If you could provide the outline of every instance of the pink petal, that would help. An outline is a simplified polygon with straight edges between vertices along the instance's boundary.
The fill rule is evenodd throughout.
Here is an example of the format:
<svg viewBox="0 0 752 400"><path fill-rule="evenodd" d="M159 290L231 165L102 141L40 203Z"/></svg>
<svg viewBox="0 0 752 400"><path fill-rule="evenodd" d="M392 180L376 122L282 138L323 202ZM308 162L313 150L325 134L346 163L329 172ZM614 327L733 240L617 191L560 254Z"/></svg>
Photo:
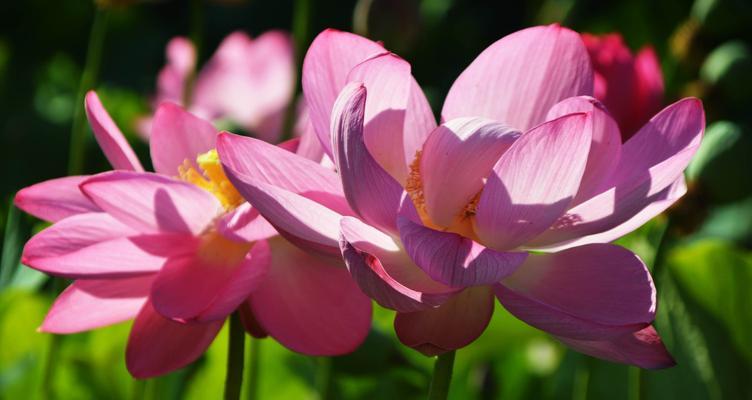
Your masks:
<svg viewBox="0 0 752 400"><path fill-rule="evenodd" d="M578 204L600 193L611 178L618 165L621 154L621 137L618 125L608 113L603 105L594 98L587 96L579 96L566 99L552 107L546 118L550 120L569 114L581 112L591 112L590 127L585 129L592 129L592 140L586 168L577 194L572 204Z"/></svg>
<svg viewBox="0 0 752 400"><path fill-rule="evenodd" d="M151 290L151 300L156 311L168 318L187 321L194 320L204 322L215 320L223 320L238 307L259 284L265 275L269 265L270 256L268 244L264 241L257 242L246 255L234 254L240 249L248 249L245 244L232 243L227 239L219 237L210 243L203 242L195 253L169 260L157 275Z"/></svg>
<svg viewBox="0 0 752 400"><path fill-rule="evenodd" d="M26 245L22 257L22 263L31 267L50 274L72 278L96 278L129 276L153 272L160 269L168 257L183 254L191 248L192 237L182 234L159 234L143 235L133 234L132 230L105 214L83 214L65 219L35 235Z"/></svg>
<svg viewBox="0 0 752 400"><path fill-rule="evenodd" d="M663 105L664 86L662 73L660 63L654 49L650 46L646 46L639 51L634 60L635 85L634 89L635 97L633 104L635 108L631 127L627 126L625 127L628 131L635 132L644 124L656 113L660 111ZM629 135L624 137L628 139Z"/></svg>
<svg viewBox="0 0 752 400"><path fill-rule="evenodd" d="M683 176L680 176L672 185L655 195L646 200L647 205L636 213L626 221L610 229L597 233L582 236L578 236L571 240L558 242L553 244L538 246L538 238L530 243L531 247L537 250L548 251L558 251L586 244L597 243L609 243L631 232L640 227L656 216L664 211L672 205L687 192L686 184ZM541 241L548 237L548 232L540 236Z"/></svg>
<svg viewBox="0 0 752 400"><path fill-rule="evenodd" d="M390 175L399 182L404 183L409 173L409 166L426 137L435 126L432 113L420 88L410 74L411 68L407 62L390 53L385 53L369 59L355 66L348 75L348 81L362 83L368 91L368 101L365 106L363 138L370 154ZM338 115L335 104L333 115Z"/></svg>
<svg viewBox="0 0 752 400"><path fill-rule="evenodd" d="M22 189L15 195L14 204L20 209L38 218L52 222L58 221L70 216L79 214L99 211L98 207L89 200L79 189L79 184L90 176L71 176L53 179L32 185Z"/></svg>
<svg viewBox="0 0 752 400"><path fill-rule="evenodd" d="M469 288L453 296L439 307L431 309L409 313L397 313L394 323L395 332L402 343L419 351L428 356L432 356L467 346L481 335L490 321L494 308L492 289L486 286Z"/></svg>
<svg viewBox="0 0 752 400"><path fill-rule="evenodd" d="M341 223L342 238L340 243L343 257L351 275L363 292L384 307L403 312L411 312L437 306L458 291L433 280L412 262L407 255L391 237L353 217L343 217Z"/></svg>
<svg viewBox="0 0 752 400"><path fill-rule="evenodd" d="M516 32L501 39L484 50L456 80L448 93L442 112L444 122L455 118L475 116L488 118L524 131L544 122L547 111L556 103L566 98L581 95L591 95L593 90L593 76L589 57L577 32L555 25L533 27Z"/></svg>
<svg viewBox="0 0 752 400"><path fill-rule="evenodd" d="M339 226L340 214L315 201L278 187L259 182L244 182L233 180L234 175L228 174L238 190L281 235L296 244L308 250L329 254L339 254L338 248Z"/></svg>
<svg viewBox="0 0 752 400"><path fill-rule="evenodd" d="M593 244L574 248L557 253L544 255L530 255L525 263L513 274L496 286L496 294L501 304L515 316L533 326L558 336L582 340L603 340L633 332L649 325L655 317L656 294L652 279L646 267L638 257L625 249L611 244Z"/></svg>
<svg viewBox="0 0 752 400"><path fill-rule="evenodd" d="M185 324L173 321L163 317L154 310L151 302L147 301L136 318L130 334L126 351L126 365L130 373L136 378L143 379L165 374L184 367L199 358L212 342L222 326L224 321L215 321L207 323L197 323Z"/></svg>
<svg viewBox="0 0 752 400"><path fill-rule="evenodd" d="M572 114L543 124L523 134L498 161L480 197L475 222L476 231L483 244L498 250L512 249L526 242L544 231L565 212L578 190L587 160L591 138L591 131L584 129L589 125L590 114Z"/></svg>
<svg viewBox="0 0 752 400"><path fill-rule="evenodd" d="M599 358L614 362L633 365L647 369L657 369L668 368L676 365L675 361L664 345L660 337L652 325L635 332L629 333L607 340L579 340L568 338L556 337L564 344L580 352Z"/></svg>
<svg viewBox="0 0 752 400"><path fill-rule="evenodd" d="M326 153L331 157L332 151L329 129L331 112L336 98L347 82L347 76L351 69L361 62L378 54L387 52L381 45L362 37L350 33L327 29L319 34L311 44L306 54L303 65L302 86L306 101L310 109L310 118L315 131Z"/></svg>
<svg viewBox="0 0 752 400"><path fill-rule="evenodd" d="M366 90L360 83L350 83L343 89L334 106L332 113L332 124L334 159L341 176L345 196L352 210L370 224L391 232L396 231L396 216L403 190L401 186L373 159L364 141L364 112L366 101Z"/></svg>
<svg viewBox="0 0 752 400"><path fill-rule="evenodd" d="M116 171L96 175L81 184L81 190L99 207L123 223L143 233L176 232L188 233L198 235L224 210L218 200L208 192L194 185L159 175L148 173L120 172Z"/></svg>
<svg viewBox="0 0 752 400"><path fill-rule="evenodd" d="M289 349L308 355L327 356L344 354L354 351L363 341L369 332L371 323L371 300L362 293L339 261L331 262L306 253L293 247L282 238L272 239L272 258L270 271L259 288L252 293L249 301L255 317L266 332Z"/></svg>
<svg viewBox="0 0 752 400"><path fill-rule="evenodd" d="M150 149L152 161L156 172L172 177L179 176L179 169L187 160L189 165L200 171L196 161L197 156L210 150L216 146L216 139L217 133L212 124L184 110L176 104L165 102L160 105L155 114L152 124L152 130L150 136Z"/></svg>
<svg viewBox="0 0 752 400"><path fill-rule="evenodd" d="M690 98L682 100L668 107L657 115L623 146L621 159L607 190L569 210L551 229L529 244L536 247L557 247L564 243L586 236L609 231L625 223L640 213L640 220L646 221L661 212L671 204L666 200L677 199L684 193L676 183L682 176L683 172L699 146L705 124L702 106L699 100ZM628 233L628 229L618 229L621 235ZM633 229L638 226L630 224L623 227ZM661 202L658 206L648 207L654 202Z"/></svg>
<svg viewBox="0 0 752 400"><path fill-rule="evenodd" d="M420 175L426 210L432 222L442 227L448 227L454 224L467 204L482 190L485 178L491 173L493 166L521 133L505 126L482 118L459 118L444 123L432 132L423 146L420 158Z"/></svg>
<svg viewBox="0 0 752 400"><path fill-rule="evenodd" d="M222 132L218 138L217 149L224 169L227 174L236 185L241 186L245 183L260 182L276 186L319 202L336 211L342 213L349 214L350 210L345 201L340 180L336 172L319 164L319 163L297 155L281 147L272 145L260 140Z"/></svg>
<svg viewBox="0 0 752 400"><path fill-rule="evenodd" d="M247 129L270 141L276 141L281 129L282 115L293 94L296 77L293 44L289 34L281 31L269 31L254 39L241 32L234 32L225 38L214 55L206 64L197 78L194 95L194 104L197 108L208 111L211 115L228 118Z"/></svg>
<svg viewBox="0 0 752 400"><path fill-rule="evenodd" d="M433 279L451 287L463 287L494 284L514 272L516 268L522 264L527 256L527 252L499 252L486 248L470 239L454 233L437 231L413 222L406 218L398 217L398 224L401 238L407 252L415 263Z"/></svg>
<svg viewBox="0 0 752 400"><path fill-rule="evenodd" d="M110 325L134 318L145 303L154 275L150 274L131 278L99 280L80 279L75 281L62 292L55 301L42 324L39 331L62 334L81 332Z"/></svg>
<svg viewBox="0 0 752 400"><path fill-rule="evenodd" d="M262 217L256 209L246 202L242 204L234 210L222 216L217 222L216 227L219 233L231 240L239 242L253 242L259 240L267 239L278 234L272 225Z"/></svg>
<svg viewBox="0 0 752 400"><path fill-rule="evenodd" d="M111 118L103 106L97 95L94 91L90 91L86 94L85 101L85 108L88 119L97 141L104 154L114 169L143 171L143 167L122 133Z"/></svg>
<svg viewBox="0 0 752 400"><path fill-rule="evenodd" d="M175 37L168 42L166 49L166 53L167 63L159 73L157 81L157 88L156 103L158 104L164 101L169 101L179 103L183 101L185 85L186 80L195 67L196 61L196 51L192 43L188 38L182 37Z"/></svg>

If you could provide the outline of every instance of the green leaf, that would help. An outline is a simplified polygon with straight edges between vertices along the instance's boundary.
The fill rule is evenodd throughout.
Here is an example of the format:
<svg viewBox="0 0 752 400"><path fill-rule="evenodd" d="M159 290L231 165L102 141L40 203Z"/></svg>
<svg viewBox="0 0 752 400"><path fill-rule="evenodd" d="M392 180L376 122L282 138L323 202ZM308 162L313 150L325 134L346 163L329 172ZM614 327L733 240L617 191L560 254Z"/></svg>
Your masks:
<svg viewBox="0 0 752 400"><path fill-rule="evenodd" d="M2 258L0 261L0 293L10 284L19 269L20 254L24 235L22 229L20 219L20 212L13 204L11 199L8 210L5 227L2 251Z"/></svg>

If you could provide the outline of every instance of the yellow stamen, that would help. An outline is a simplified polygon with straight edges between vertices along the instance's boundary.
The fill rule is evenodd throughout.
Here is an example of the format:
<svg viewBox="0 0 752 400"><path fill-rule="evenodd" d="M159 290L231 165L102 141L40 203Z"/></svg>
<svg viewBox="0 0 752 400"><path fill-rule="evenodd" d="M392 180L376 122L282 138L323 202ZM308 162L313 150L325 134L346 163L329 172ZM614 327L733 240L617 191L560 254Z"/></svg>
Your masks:
<svg viewBox="0 0 752 400"><path fill-rule="evenodd" d="M223 170L216 150L213 149L205 153L198 155L196 162L202 172L197 171L191 163L186 159L178 169L180 178L185 181L193 184L213 194L222 204L228 210L233 209L243 203L244 199L228 179Z"/></svg>
<svg viewBox="0 0 752 400"><path fill-rule="evenodd" d="M405 189L412 201L424 225L433 229L452 232L477 240L477 236L474 231L473 226L473 222L481 192L477 193L456 217L455 221L451 226L445 227L439 226L432 221L427 211L423 189L420 166L422 152L418 150L413 161L410 165L410 170L406 182Z"/></svg>

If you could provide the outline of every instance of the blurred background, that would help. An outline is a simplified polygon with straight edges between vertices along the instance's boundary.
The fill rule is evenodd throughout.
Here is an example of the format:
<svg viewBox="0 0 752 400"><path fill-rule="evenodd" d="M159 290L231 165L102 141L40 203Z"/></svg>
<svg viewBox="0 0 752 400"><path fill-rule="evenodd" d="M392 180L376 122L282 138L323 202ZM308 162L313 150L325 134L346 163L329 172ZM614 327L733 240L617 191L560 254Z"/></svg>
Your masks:
<svg viewBox="0 0 752 400"><path fill-rule="evenodd" d="M101 65L85 66L96 5L89 0L1 1L0 6L0 181L2 252L0 279L0 398L121 399L220 399L224 380L227 342L223 331L205 356L195 364L173 374L138 383L125 372L124 350L129 324L59 338L35 332L58 289L47 277L18 264L23 242L45 225L11 207L14 192L27 185L68 174L71 126L80 101L80 84L83 72L143 160L148 160L146 143L135 134L135 118L147 113L168 40L176 35L190 36L198 45L200 66L229 32L243 30L254 36L272 28L293 31L301 54L316 34L327 27L355 32L380 41L411 63L413 71L436 111L455 77L488 45L510 32L535 24L558 22L581 32L604 33L619 31L633 51L652 43L660 57L666 86L665 105L690 94L703 99L708 123L702 148L688 171L690 192L664 215L619 241L640 255L653 271L659 295L657 328L679 365L664 371L649 371L603 362L569 351L541 332L526 326L498 307L489 328L474 344L458 352L451 397L457 399L752 399L752 173L752 3L747 0L696 0L607 2L591 0L536 0L519 2L440 0L371 0L349 1L294 0L154 1L100 0L100 20L106 18L106 27L93 40L102 40ZM355 354L328 360L299 356L266 339L250 345L261 353L258 399L365 398L411 399L425 397L433 361L398 343L392 330L392 313L378 309L370 337ZM86 135L82 171L90 174L109 168L86 126Z"/></svg>

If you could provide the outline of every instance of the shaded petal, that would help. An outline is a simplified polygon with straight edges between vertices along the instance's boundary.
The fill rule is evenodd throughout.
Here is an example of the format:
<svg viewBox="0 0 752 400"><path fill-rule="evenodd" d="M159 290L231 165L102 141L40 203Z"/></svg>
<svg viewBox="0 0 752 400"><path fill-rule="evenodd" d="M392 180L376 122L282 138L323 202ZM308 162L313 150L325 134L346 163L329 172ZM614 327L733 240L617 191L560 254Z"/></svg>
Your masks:
<svg viewBox="0 0 752 400"><path fill-rule="evenodd" d="M363 292L384 307L404 312L411 312L437 306L459 290L451 288L433 280L412 262L407 255L391 237L353 217L343 217L341 223L341 239L340 244L343 257L350 273Z"/></svg>
<svg viewBox="0 0 752 400"><path fill-rule="evenodd" d="M527 256L527 252L499 252L486 248L470 239L454 233L437 231L413 222L406 218L398 217L398 224L401 238L407 252L415 263L433 279L437 281L452 287L463 287L494 284L514 272L516 268L522 264Z"/></svg>
<svg viewBox="0 0 752 400"><path fill-rule="evenodd" d="M459 118L444 123L432 132L423 146L420 158L420 174L426 210L432 222L445 228L454 224L465 207L483 189L484 181L502 154L511 146L521 133L501 124L482 118Z"/></svg>
<svg viewBox="0 0 752 400"><path fill-rule="evenodd" d="M184 234L158 234L117 237L81 245L92 238L83 236L91 232L82 233L92 228L85 226L62 230L58 229L50 232L43 231L30 240L25 247L22 259L23 264L49 274L71 278L107 278L124 277L154 272L161 269L169 257L188 253L192 248L192 237ZM69 233L82 236L73 239L65 238L62 244L54 242L61 236ZM75 250L71 245L76 241L82 241L74 244L80 248ZM97 235L106 234L105 232L92 232Z"/></svg>
<svg viewBox="0 0 752 400"><path fill-rule="evenodd" d="M317 202L281 188L260 182L244 182L235 180L233 174L229 172L228 176L238 190L280 234L297 245L309 250L320 252L327 254L338 255L339 222L341 215Z"/></svg>
<svg viewBox="0 0 752 400"><path fill-rule="evenodd" d="M216 227L219 233L231 240L239 242L252 242L269 238L278 234L272 225L262 217L256 209L246 202L241 205L231 212L224 215L217 220Z"/></svg>
<svg viewBox="0 0 752 400"><path fill-rule="evenodd" d="M602 340L612 338L644 328L654 320L656 305L656 293L651 276L642 261L628 250L611 244L592 244L566 250L558 253L543 255L530 255L525 263L513 274L495 286L496 294L501 304L515 316L533 326L558 336L582 340Z"/></svg>
<svg viewBox="0 0 752 400"><path fill-rule="evenodd" d="M29 186L18 191L14 199L14 204L24 211L38 218L52 222L58 221L70 216L79 214L99 211L98 207L87 198L79 189L79 184L90 177L88 176L72 176L53 179Z"/></svg>
<svg viewBox="0 0 752 400"><path fill-rule="evenodd" d="M661 212L671 204L667 200L677 200L683 192L682 187L677 184L688 164L699 146L705 124L702 105L699 100L690 98L682 100L668 107L657 115L623 146L621 158L608 189L571 209L550 229L529 245L537 247L555 247L578 238L609 231L629 221L638 214L642 214L640 220L646 221ZM633 229L638 226L631 224L623 227ZM628 233L628 229L619 229L620 234ZM653 202L660 202L658 206L649 207Z"/></svg>
<svg viewBox="0 0 752 400"><path fill-rule="evenodd" d="M350 33L327 29L319 34L313 41L308 49L303 63L302 86L306 101L310 109L310 119L316 133L326 153L331 157L332 153L330 134L329 132L332 108L338 95L347 82L347 75L353 67L371 57L386 51L382 46L368 39Z"/></svg>
<svg viewBox="0 0 752 400"><path fill-rule="evenodd" d="M345 201L340 180L336 172L321 165L317 162L295 154L279 146L275 146L257 139L222 132L218 138L217 148L224 170L237 186L244 183L259 182L276 186L319 202L340 213L349 214L350 210Z"/></svg>
<svg viewBox="0 0 752 400"><path fill-rule="evenodd" d="M622 136L627 139L643 125L656 113L660 111L663 105L664 87L662 72L659 60L654 49L650 46L646 46L641 49L636 56L634 62L635 85L633 88L635 95L635 100L631 103L635 108L633 117L631 121L625 121L625 128L628 134ZM632 122L630 127L627 123Z"/></svg>
<svg viewBox="0 0 752 400"><path fill-rule="evenodd" d="M45 318L39 330L45 332L63 334L81 332L129 320L135 317L144 304L154 277L154 273L149 275L120 279L95 280L81 279L75 281L62 292L55 301Z"/></svg>
<svg viewBox="0 0 752 400"><path fill-rule="evenodd" d="M396 232L396 217L403 189L372 157L364 141L364 112L366 101L366 89L360 83L350 83L343 89L334 106L332 113L332 127L335 164L340 172L345 196L351 208L368 223L391 232Z"/></svg>
<svg viewBox="0 0 752 400"><path fill-rule="evenodd" d="M352 99L352 85L346 86L338 97L332 112L333 128L330 133L336 134L343 121L336 121L340 118L347 120L348 118L341 115L343 111L353 115L352 127L347 126L343 128L358 129L361 138L374 160L397 181L405 183L408 173L408 166L411 160L405 152L403 136L407 109L411 88L410 64L391 53L385 53L364 61L353 68L348 75L348 82L364 85L368 93L368 101L365 102L365 90L361 99ZM362 104L344 104L346 99L353 103L365 103L364 111ZM333 142L334 157L337 157L336 143ZM354 106L360 110L348 110Z"/></svg>
<svg viewBox="0 0 752 400"><path fill-rule="evenodd" d="M572 114L543 124L523 134L498 161L482 193L478 204L475 225L476 231L483 244L498 250L513 249L543 232L565 212L577 192L586 164L591 138L591 131L585 129L589 122L589 114Z"/></svg>
<svg viewBox="0 0 752 400"><path fill-rule="evenodd" d="M592 130L592 139L586 167L576 196L572 204L576 205L600 193L608 183L617 167L621 156L621 138L619 127L602 104L592 97L586 96L567 98L552 107L546 118L550 120L569 114L581 112L591 113L590 126L586 128Z"/></svg>
<svg viewBox="0 0 752 400"><path fill-rule="evenodd" d="M442 110L442 119L446 121L460 117L478 116L492 119L524 131L544 122L547 111L556 103L566 98L581 95L591 95L593 90L593 77L590 60L577 32L555 25L533 27L518 31L503 38L491 45L476 58L455 81L448 94Z"/></svg>
<svg viewBox="0 0 752 400"><path fill-rule="evenodd" d="M212 342L221 328L224 321L184 324L164 318L155 311L150 301L147 301L136 318L131 330L126 351L126 365L129 372L136 378L143 379L165 374L184 367L199 358Z"/></svg>
<svg viewBox="0 0 752 400"><path fill-rule="evenodd" d="M480 336L487 326L492 316L494 307L492 289L487 286L466 289L453 296L440 306L436 308L410 313L397 313L394 323L395 332L402 343L419 351L428 356L432 356L440 354L467 346Z"/></svg>
<svg viewBox="0 0 752 400"><path fill-rule="evenodd" d="M613 362L628 364L647 369L659 369L672 367L677 364L665 347L660 337L652 325L635 332L629 333L607 340L579 340L568 338L556 337L564 344L580 352Z"/></svg>
<svg viewBox="0 0 752 400"><path fill-rule="evenodd" d="M95 138L106 157L114 169L143 171L143 167L122 133L111 118L103 106L97 95L93 90L86 93L85 102L85 110L91 127L94 133Z"/></svg>
<svg viewBox="0 0 752 400"><path fill-rule="evenodd" d="M193 168L200 170L196 160L197 156L214 148L216 144L217 133L212 124L184 110L176 104L166 102L161 104L157 110L153 119L150 137L150 152L154 168L156 172L172 177L179 176L179 169L187 160Z"/></svg>
<svg viewBox="0 0 752 400"><path fill-rule="evenodd" d="M196 235L202 232L215 217L224 211L217 199L208 192L194 185L156 174L115 171L96 175L81 184L81 189L97 206L123 223L143 233L176 232L188 233Z"/></svg>
<svg viewBox="0 0 752 400"><path fill-rule="evenodd" d="M251 249L250 244L233 242L216 234L207 236L194 253L178 258L171 258L158 273L151 290L151 300L155 309L163 316L173 319L185 321L195 320L203 322L214 320L223 320L245 300L253 289L257 287L268 269L270 256L268 244L264 241L256 242Z"/></svg>
<svg viewBox="0 0 752 400"><path fill-rule="evenodd" d="M297 352L309 355L327 356L345 354L353 351L363 342L371 326L371 300L361 292L339 260L333 262L306 253L293 247L282 238L272 239L272 258L270 271L260 286L251 295L249 301L255 317L266 332L286 347Z"/></svg>

